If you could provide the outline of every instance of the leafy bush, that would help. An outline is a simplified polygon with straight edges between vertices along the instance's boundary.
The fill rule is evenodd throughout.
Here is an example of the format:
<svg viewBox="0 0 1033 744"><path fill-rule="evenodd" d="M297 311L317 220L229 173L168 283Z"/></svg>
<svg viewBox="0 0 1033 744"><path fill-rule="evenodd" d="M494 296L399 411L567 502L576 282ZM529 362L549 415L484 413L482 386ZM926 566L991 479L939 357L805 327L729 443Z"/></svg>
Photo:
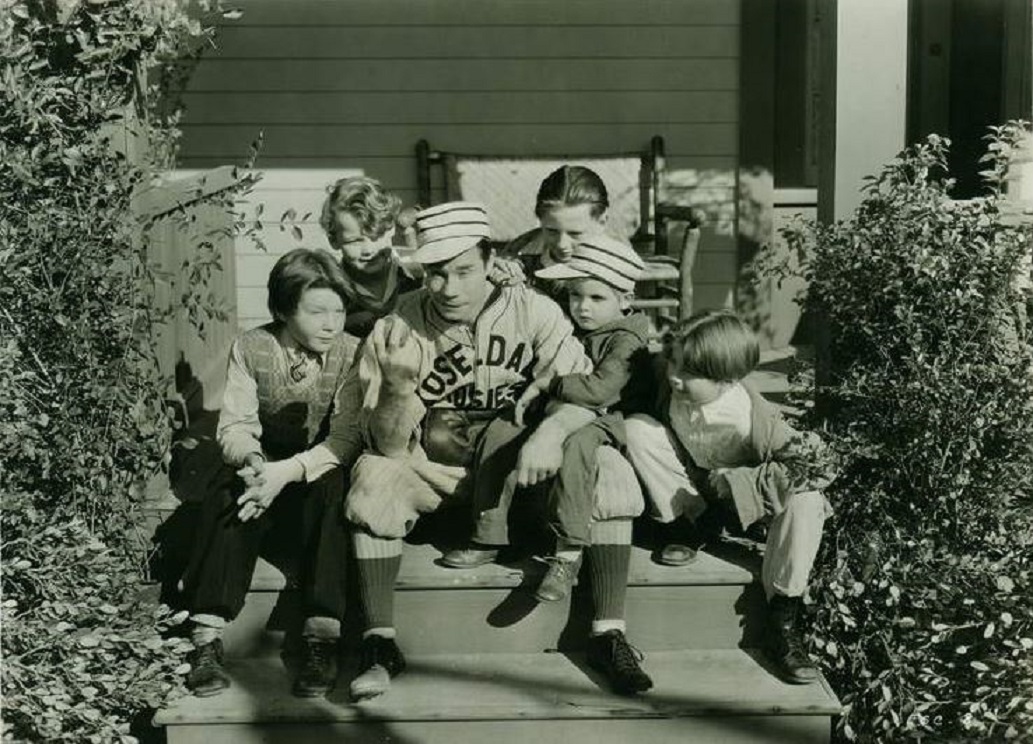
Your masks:
<svg viewBox="0 0 1033 744"><path fill-rule="evenodd" d="M1033 741L1033 362L1028 329L1018 322L1030 292L1014 281L1031 246L1031 228L1001 223L1002 187L1009 157L1024 130L1015 124L993 130L986 159L988 197L952 202L945 166L948 141L935 136L902 154L866 183L863 202L850 220L830 225L798 224L785 232L799 273L810 283L804 305L823 319L829 334L828 381L819 391L827 403L825 424L847 468L830 494L838 516L830 522L812 586L816 654L847 708L837 730L842 739L866 741Z"/></svg>
<svg viewBox="0 0 1033 744"><path fill-rule="evenodd" d="M178 135L175 116L163 114L160 93L163 71L208 34L186 13L186 0L117 0L83 3L33 1L0 3L0 53L3 61L0 106L0 454L2 461L2 581L4 741L132 741L130 721L140 710L157 705L180 689L183 643L164 634L180 620L142 590L141 506L147 481L164 466L172 437L164 400L169 381L157 367L154 327L169 311L155 306L154 287L158 277L148 260L148 232L132 214L132 198L169 166ZM122 147L128 123L144 147ZM182 301L195 311L198 298L190 290ZM186 270L203 277L211 265Z"/></svg>

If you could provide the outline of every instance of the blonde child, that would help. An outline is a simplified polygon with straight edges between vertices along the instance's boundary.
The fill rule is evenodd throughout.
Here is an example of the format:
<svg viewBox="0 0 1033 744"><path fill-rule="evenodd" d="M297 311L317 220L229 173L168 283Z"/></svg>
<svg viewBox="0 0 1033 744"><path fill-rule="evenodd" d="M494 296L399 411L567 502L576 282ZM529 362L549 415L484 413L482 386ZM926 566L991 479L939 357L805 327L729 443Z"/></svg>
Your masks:
<svg viewBox="0 0 1033 744"><path fill-rule="evenodd" d="M770 611L764 646L784 679L792 683L808 683L818 676L806 653L797 620L829 508L819 489L830 481L821 468L825 455L816 435L803 436L788 426L774 407L742 381L759 363L757 336L733 312L721 310L698 313L679 326L668 353L666 374L656 381L661 394L650 415L638 414L626 418L627 450L659 521L670 525L681 517L695 523L709 509L727 509L736 515L743 530L762 520L768 522L768 535L761 573ZM692 560L695 551L672 542L661 551L661 562L677 565Z"/></svg>
<svg viewBox="0 0 1033 744"><path fill-rule="evenodd" d="M392 312L400 295L419 287L420 283L399 260L392 246L396 231L405 231L412 218L409 210L402 210L398 197L385 191L378 180L361 176L342 179L334 183L322 207L320 222L332 247L339 252L345 281L347 319L345 330L361 339L367 337L376 320Z"/></svg>

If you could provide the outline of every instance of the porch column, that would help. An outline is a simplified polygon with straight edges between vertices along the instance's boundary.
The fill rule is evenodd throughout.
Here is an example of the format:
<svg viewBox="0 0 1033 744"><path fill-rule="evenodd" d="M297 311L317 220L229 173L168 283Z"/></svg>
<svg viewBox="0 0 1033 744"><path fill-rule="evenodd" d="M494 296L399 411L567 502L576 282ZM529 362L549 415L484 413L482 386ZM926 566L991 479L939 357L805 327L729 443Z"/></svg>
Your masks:
<svg viewBox="0 0 1033 744"><path fill-rule="evenodd" d="M819 7L823 12L820 37L822 65L818 206L818 218L825 222L849 217L861 201L860 191L864 176L876 173L884 163L893 158L905 145L908 35L908 3L901 0L824 0Z"/></svg>

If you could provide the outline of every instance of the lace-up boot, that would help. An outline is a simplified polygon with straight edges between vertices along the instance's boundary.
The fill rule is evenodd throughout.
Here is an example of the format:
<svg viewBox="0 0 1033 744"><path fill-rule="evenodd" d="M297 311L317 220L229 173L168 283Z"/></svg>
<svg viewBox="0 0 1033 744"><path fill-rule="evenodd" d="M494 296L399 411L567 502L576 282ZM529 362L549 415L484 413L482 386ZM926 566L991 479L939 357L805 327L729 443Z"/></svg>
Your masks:
<svg viewBox="0 0 1033 744"><path fill-rule="evenodd" d="M219 694L230 686L230 679L223 667L223 648L221 639L216 639L193 649L187 656L187 660L191 667L185 681L188 688L198 697L206 697Z"/></svg>
<svg viewBox="0 0 1033 744"><path fill-rule="evenodd" d="M770 659L775 664L779 677L790 684L806 684L818 679L818 670L811 661L805 647L803 636L798 624L802 602L801 598L776 595L769 601L769 611L768 626L765 641L765 650Z"/></svg>
<svg viewBox="0 0 1033 744"><path fill-rule="evenodd" d="M295 696L305 698L325 696L334 687L338 672L337 658L338 654L338 645L335 640L305 637L301 670L294 683L292 691Z"/></svg>

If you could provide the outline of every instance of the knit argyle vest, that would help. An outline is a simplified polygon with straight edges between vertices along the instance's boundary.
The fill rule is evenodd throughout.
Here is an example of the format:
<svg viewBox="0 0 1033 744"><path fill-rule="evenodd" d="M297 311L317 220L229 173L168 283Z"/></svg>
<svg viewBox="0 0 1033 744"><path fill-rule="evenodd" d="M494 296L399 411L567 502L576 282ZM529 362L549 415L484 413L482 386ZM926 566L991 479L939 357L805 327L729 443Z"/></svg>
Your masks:
<svg viewBox="0 0 1033 744"><path fill-rule="evenodd" d="M246 332L238 339L245 366L256 382L259 407L259 419L262 427L261 442L264 452L273 459L282 459L306 450L326 437L336 392L343 383L357 352L359 341L348 334L342 334L324 356L322 368L315 364L304 378L296 381L291 375L287 352L278 339L279 324L272 323Z"/></svg>

